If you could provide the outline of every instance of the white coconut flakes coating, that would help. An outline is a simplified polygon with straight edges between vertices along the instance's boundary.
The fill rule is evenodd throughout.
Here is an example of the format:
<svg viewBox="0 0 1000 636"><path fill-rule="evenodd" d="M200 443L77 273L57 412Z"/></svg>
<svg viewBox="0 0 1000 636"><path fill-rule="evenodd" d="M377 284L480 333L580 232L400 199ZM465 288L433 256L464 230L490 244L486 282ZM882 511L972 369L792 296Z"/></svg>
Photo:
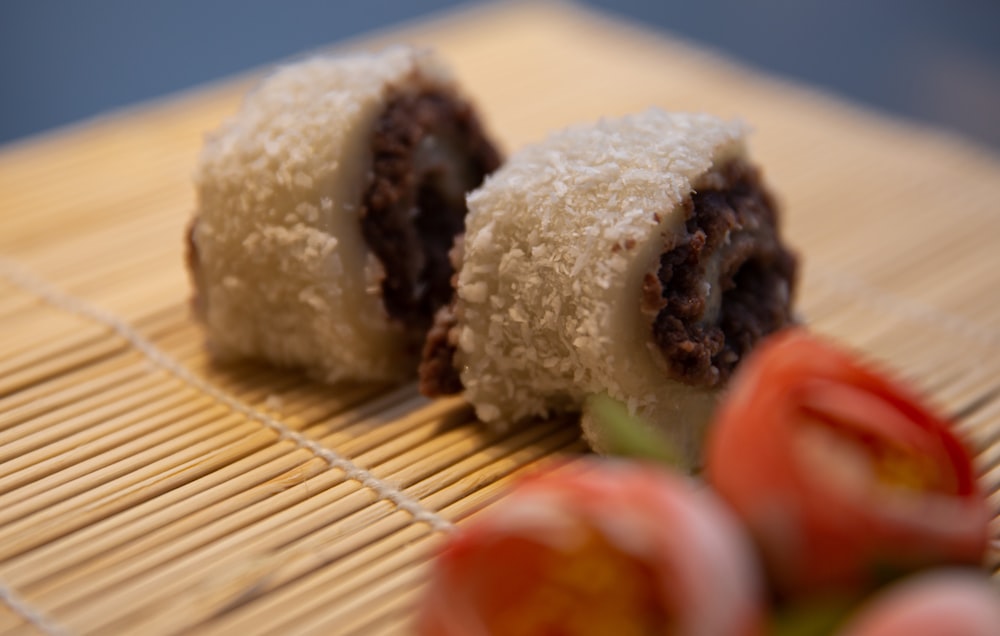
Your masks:
<svg viewBox="0 0 1000 636"><path fill-rule="evenodd" d="M607 393L669 435L683 454L694 453L718 391L694 387L666 378L664 360L651 335L651 316L639 310L644 275L657 272L660 256L671 237L684 230L682 203L690 197L696 179L717 163L743 153L743 126L703 114L671 114L652 108L644 113L567 129L516 153L468 197L465 242L457 288L458 344L454 359L467 397L481 420L503 424L560 410L579 410L588 394Z"/></svg>
<svg viewBox="0 0 1000 636"><path fill-rule="evenodd" d="M414 374L413 353L404 351L405 335L401 326L390 321L381 298L382 266L364 242L358 217L371 166L371 139L375 123L391 97L430 86L453 87L447 73L427 52L397 46L378 53L313 58L281 68L245 98L240 111L207 138L195 175L198 203L192 239L198 257L193 273L210 348L217 358L263 358L280 365L303 367L318 379L330 382L342 379L393 380Z"/></svg>

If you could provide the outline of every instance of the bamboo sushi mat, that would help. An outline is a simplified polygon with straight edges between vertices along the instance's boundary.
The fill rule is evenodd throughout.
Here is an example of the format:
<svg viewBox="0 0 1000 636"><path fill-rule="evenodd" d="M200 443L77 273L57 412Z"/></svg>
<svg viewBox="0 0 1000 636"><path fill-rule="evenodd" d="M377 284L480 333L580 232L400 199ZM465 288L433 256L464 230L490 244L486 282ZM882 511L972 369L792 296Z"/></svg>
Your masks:
<svg viewBox="0 0 1000 636"><path fill-rule="evenodd" d="M429 556L449 527L490 502L514 477L553 457L571 457L583 449L571 422L550 422L496 434L479 427L459 399L427 401L411 386L318 386L293 373L252 365L220 368L209 364L187 306L189 284L183 267L182 232L194 205L190 176L203 134L235 109L253 74L0 149L0 633L316 633L373 634L405 632ZM752 150L784 202L788 235L805 257L799 308L813 328L882 359L925 390L940 407L953 414L977 451L982 478L995 508L1000 507L1000 191L1000 157L948 136L889 119L760 74L696 48L565 5L524 2L468 10L343 46L408 41L431 44L449 61L508 150L555 128L659 105L673 110L704 110L753 122Z"/></svg>

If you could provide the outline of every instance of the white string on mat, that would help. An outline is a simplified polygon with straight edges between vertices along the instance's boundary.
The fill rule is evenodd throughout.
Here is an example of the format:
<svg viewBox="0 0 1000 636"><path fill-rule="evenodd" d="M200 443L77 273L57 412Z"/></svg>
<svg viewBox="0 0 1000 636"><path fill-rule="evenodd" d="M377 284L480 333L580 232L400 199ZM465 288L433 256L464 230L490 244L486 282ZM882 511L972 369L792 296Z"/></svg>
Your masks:
<svg viewBox="0 0 1000 636"><path fill-rule="evenodd" d="M855 299L875 308L886 310L912 322L924 324L962 337L974 342L1000 347L1000 330L993 330L959 316L929 305L913 300L902 298L853 276L843 272L837 272L810 262L806 269L834 291Z"/></svg>
<svg viewBox="0 0 1000 636"><path fill-rule="evenodd" d="M67 636L71 633L40 611L35 609L16 594L4 581L0 580L0 597L8 607L28 623L50 636Z"/></svg>
<svg viewBox="0 0 1000 636"><path fill-rule="evenodd" d="M272 417L250 406L195 374L161 350L121 318L59 289L13 262L0 257L0 275L16 286L63 310L94 320L111 329L154 364L194 388L248 418L261 423L277 433L281 439L288 440L320 457L332 467L343 471L347 477L372 490L380 498L391 502L398 508L410 514L415 521L427 523L433 530L446 532L454 529L454 525L439 514L425 507L413 498L332 450L324 447Z"/></svg>

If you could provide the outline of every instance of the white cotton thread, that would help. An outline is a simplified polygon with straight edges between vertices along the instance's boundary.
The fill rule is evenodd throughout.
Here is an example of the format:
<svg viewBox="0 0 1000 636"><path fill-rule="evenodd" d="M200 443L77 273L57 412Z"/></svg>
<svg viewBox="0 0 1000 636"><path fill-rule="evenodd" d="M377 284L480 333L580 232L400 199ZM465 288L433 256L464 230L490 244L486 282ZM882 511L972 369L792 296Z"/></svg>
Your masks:
<svg viewBox="0 0 1000 636"><path fill-rule="evenodd" d="M996 346L1000 346L1000 331L987 328L972 322L962 317L916 301L902 298L853 276L810 263L808 267L809 272L834 291L862 302L872 307L886 310L912 322L924 324L962 337L973 342Z"/></svg>
<svg viewBox="0 0 1000 636"><path fill-rule="evenodd" d="M0 580L0 599L15 613L27 622L50 636L67 636L71 633L40 611L35 609L17 595L4 581Z"/></svg>
<svg viewBox="0 0 1000 636"><path fill-rule="evenodd" d="M391 502L398 508L410 514L415 521L427 523L434 531L448 532L454 529L454 525L442 516L426 508L394 486L377 478L373 474L332 450L324 447L268 415L255 409L196 375L164 352L124 321L113 314L60 290L12 261L0 257L0 275L16 286L63 310L88 318L104 325L112 330L158 367L170 373L183 382L248 418L261 423L277 433L280 439L288 440L320 457L332 467L341 470L349 478L372 490L380 498Z"/></svg>

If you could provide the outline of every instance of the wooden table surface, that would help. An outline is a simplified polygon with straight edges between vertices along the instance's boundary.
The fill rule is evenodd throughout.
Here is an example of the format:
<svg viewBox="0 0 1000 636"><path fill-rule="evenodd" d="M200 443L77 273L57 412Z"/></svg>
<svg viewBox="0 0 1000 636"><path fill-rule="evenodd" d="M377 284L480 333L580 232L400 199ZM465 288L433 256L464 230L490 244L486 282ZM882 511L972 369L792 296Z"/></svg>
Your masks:
<svg viewBox="0 0 1000 636"><path fill-rule="evenodd" d="M189 285L183 265L181 234L195 204L190 176L203 135L234 110L256 73L0 148L0 633L398 633L406 628L428 556L448 528L496 497L513 478L548 458L576 453L582 448L571 422L550 422L498 434L480 428L460 399L426 401L412 387L316 386L298 375L258 366L217 367L209 363L187 308ZM657 106L745 118L754 128L750 149L782 200L788 235L805 259L798 307L811 326L895 367L955 418L977 453L984 486L1000 506L1000 157L941 133L896 121L764 75L686 44L584 12L570 4L493 4L339 45L368 48L401 41L432 45L450 63L506 149L513 149L558 127Z"/></svg>

